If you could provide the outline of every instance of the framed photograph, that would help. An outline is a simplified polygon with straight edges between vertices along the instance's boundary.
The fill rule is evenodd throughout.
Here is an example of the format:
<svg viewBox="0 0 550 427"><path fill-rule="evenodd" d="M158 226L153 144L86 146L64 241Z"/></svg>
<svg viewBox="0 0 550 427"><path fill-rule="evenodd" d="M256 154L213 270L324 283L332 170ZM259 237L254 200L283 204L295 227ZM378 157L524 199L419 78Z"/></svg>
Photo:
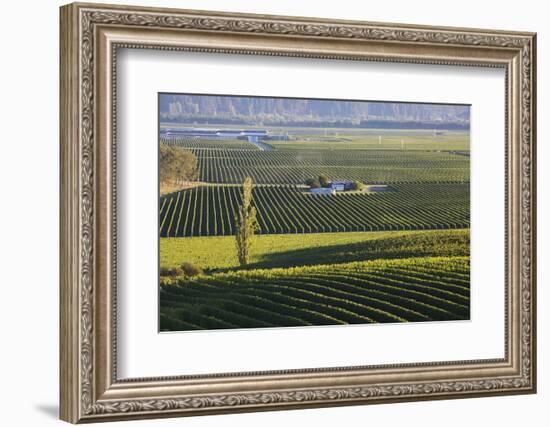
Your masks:
<svg viewBox="0 0 550 427"><path fill-rule="evenodd" d="M61 215L60 352L61 418L71 423L527 393L536 392L535 124L536 34L529 33L89 4L73 4L61 7Z"/></svg>

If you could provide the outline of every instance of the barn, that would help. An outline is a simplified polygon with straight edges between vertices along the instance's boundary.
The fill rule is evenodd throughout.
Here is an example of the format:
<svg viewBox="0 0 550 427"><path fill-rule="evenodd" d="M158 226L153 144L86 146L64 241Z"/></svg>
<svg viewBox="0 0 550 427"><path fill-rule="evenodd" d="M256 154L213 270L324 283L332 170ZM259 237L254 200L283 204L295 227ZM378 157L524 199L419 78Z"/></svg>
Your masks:
<svg viewBox="0 0 550 427"><path fill-rule="evenodd" d="M332 188L326 188L320 187L322 188L311 188L310 191L312 194L321 195L331 195L336 194L336 190L335 190Z"/></svg>
<svg viewBox="0 0 550 427"><path fill-rule="evenodd" d="M330 188L334 190L339 192L342 191L348 191L352 189L352 185L353 185L352 181L333 181L331 182L331 186Z"/></svg>

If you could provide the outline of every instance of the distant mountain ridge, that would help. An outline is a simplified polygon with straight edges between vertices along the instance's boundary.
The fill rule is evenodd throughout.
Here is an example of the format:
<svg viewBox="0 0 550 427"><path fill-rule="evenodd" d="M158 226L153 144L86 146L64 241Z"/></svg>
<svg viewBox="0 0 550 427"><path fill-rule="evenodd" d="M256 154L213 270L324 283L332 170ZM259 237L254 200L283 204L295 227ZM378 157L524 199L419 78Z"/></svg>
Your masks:
<svg viewBox="0 0 550 427"><path fill-rule="evenodd" d="M237 123L259 125L300 125L313 126L317 123L323 125L370 127L374 123L405 123L430 125L434 127L469 128L470 116L470 106L456 105L401 103L391 102L351 101L308 99L228 96L227 96L162 94L159 99L159 113L162 121L188 123Z"/></svg>

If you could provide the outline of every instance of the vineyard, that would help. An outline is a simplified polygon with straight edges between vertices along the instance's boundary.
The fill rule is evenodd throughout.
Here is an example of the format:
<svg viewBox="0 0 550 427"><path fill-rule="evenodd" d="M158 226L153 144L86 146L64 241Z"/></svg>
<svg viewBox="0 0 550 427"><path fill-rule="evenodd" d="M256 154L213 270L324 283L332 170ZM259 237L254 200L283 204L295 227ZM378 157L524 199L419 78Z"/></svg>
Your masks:
<svg viewBox="0 0 550 427"><path fill-rule="evenodd" d="M362 231L436 229L469 228L469 184L439 184L402 184L394 187L395 191L384 193L345 193L327 197L310 194L302 188L291 186L256 186L253 191L253 202L258 211L259 234L337 232ZM230 235L234 233L236 208L240 203L241 186L225 185L201 186L160 197L160 237L169 237Z"/></svg>
<svg viewBox="0 0 550 427"><path fill-rule="evenodd" d="M257 150L259 149L245 140L241 140L233 139L229 140L225 139L210 139L187 137L163 139L162 138L161 143L172 146L178 146L191 149L205 149L210 150L214 149L235 150Z"/></svg>
<svg viewBox="0 0 550 427"><path fill-rule="evenodd" d="M468 132L437 132L433 130L319 129L305 128L268 129L274 137L265 142L205 137L182 137L162 139L160 143L180 147L193 153L196 159L197 181L183 187L166 189L159 199L160 272L160 329L165 331L429 321L470 319L470 250L470 157ZM258 225L249 260L241 264L235 248L236 216L242 201L243 182L248 177L253 179L252 205L256 210ZM358 181L368 184L384 184L379 191L361 187L328 195L312 194L304 182L321 175L330 181Z"/></svg>
<svg viewBox="0 0 550 427"><path fill-rule="evenodd" d="M330 151L290 150L260 151L252 144L242 142L252 148L242 150L226 149L209 149L186 146L197 156L199 169L199 180L203 182L241 184L246 177L250 176L256 184L303 184L306 178L323 174L334 180L357 180L375 183L430 182L462 182L469 181L469 159L464 156L445 152L413 151L339 150Z"/></svg>
<svg viewBox="0 0 550 427"><path fill-rule="evenodd" d="M470 315L469 258L464 257L426 258L366 261L338 264L263 270L247 270L204 275L189 279L179 279L177 285L161 286L160 299L161 303L160 322L161 330L187 330L295 326L434 321L468 319Z"/></svg>

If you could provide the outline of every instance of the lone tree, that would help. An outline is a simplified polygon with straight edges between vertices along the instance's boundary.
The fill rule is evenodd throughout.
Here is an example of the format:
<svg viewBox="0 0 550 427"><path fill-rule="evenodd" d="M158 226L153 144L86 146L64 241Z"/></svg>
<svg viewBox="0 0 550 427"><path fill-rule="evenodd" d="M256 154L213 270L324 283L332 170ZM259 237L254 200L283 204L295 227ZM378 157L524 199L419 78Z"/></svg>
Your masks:
<svg viewBox="0 0 550 427"><path fill-rule="evenodd" d="M243 183L242 202L236 217L236 245L238 257L241 266L247 265L249 261L253 235L259 228L256 215L256 209L252 205L252 194L253 182L251 177L247 177Z"/></svg>

